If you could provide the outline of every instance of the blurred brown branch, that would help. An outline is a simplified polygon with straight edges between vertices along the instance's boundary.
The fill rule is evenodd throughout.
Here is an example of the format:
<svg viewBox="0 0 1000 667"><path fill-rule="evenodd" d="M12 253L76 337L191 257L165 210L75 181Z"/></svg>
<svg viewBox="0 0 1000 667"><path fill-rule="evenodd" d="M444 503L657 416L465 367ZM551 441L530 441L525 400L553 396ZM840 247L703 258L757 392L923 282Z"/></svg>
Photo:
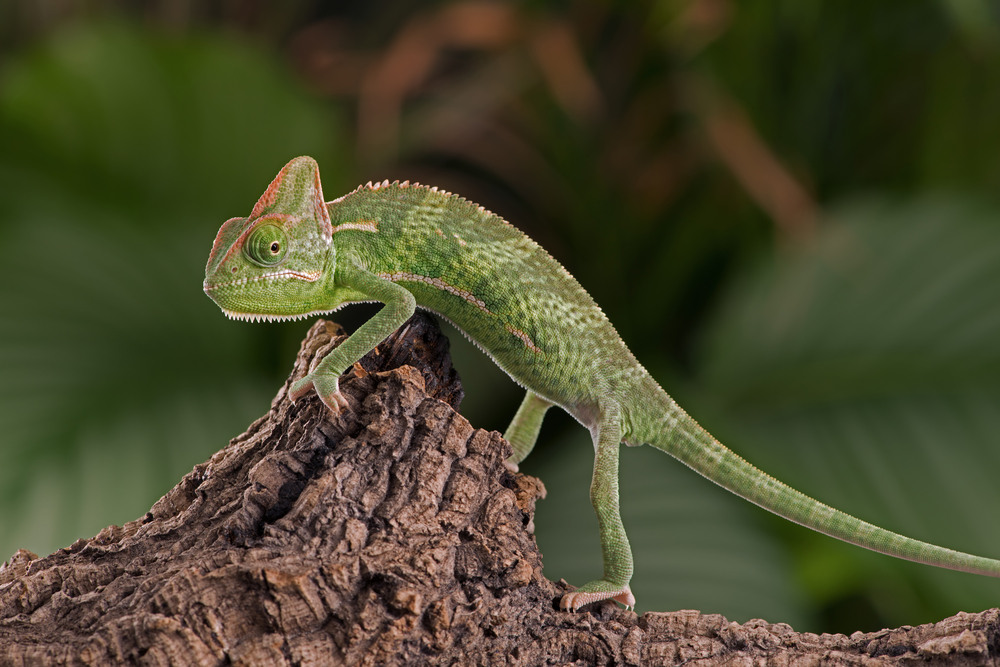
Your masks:
<svg viewBox="0 0 1000 667"><path fill-rule="evenodd" d="M441 51L448 48L493 50L507 45L513 40L518 29L513 8L493 2L475 1L450 5L437 13L417 15L402 29L362 79L358 95L358 152L360 156L383 155L397 151L403 103L407 95L426 82Z"/></svg>
<svg viewBox="0 0 1000 667"><path fill-rule="evenodd" d="M535 30L530 38L530 45L539 67L553 95L565 112L579 124L586 124L596 121L603 112L604 102L598 85L588 68L571 27L563 21L551 21Z"/></svg>
<svg viewBox="0 0 1000 667"><path fill-rule="evenodd" d="M357 156L368 165L386 162L399 154L403 121L408 115L420 130L417 148L440 151L486 167L538 203L555 187L570 196L571 189L557 185L564 179L547 163L531 134L537 122L520 98L527 83L542 80L554 103L575 123L607 138L603 164L606 176L628 192L638 210L654 215L668 205L700 167L699 150L692 150L689 137L664 135L664 128L681 108L691 109L703 124L706 146L732 174L751 200L769 215L781 236L801 240L814 234L819 211L815 201L758 133L744 110L720 90L706 96L707 84L700 74L683 74L673 96L635 91L620 110L612 114L597 74L589 67L575 26L564 18L550 17L541 21L514 6L483 0L471 0L416 14L401 27L382 53L362 53L348 49L345 26L327 21L310 26L293 37L291 55L318 90L327 94L357 96ZM667 48L691 55L725 33L735 9L725 0L694 0L680 4L661 32ZM460 51L463 70L435 88L436 73L451 51ZM422 114L405 111L406 99L419 96L436 100L422 105ZM628 82L639 74L624 68L607 74Z"/></svg>
<svg viewBox="0 0 1000 667"><path fill-rule="evenodd" d="M806 190L792 175L779 158L762 139L743 110L733 102L722 102L705 112L703 121L710 144L722 162L731 172L747 193L769 216L783 235L791 239L801 241L809 239L815 234L818 222L818 207Z"/></svg>
<svg viewBox="0 0 1000 667"><path fill-rule="evenodd" d="M484 0L454 3L439 11L417 15L404 26L386 49L366 71L360 82L358 93L358 149L361 156L393 154L398 150L400 126L405 98L426 83L442 53L450 49L493 52L514 48L520 49L526 44L554 97L567 114L581 124L591 121L601 114L602 102L599 87L589 71L571 28L564 22L554 19L538 25L511 6Z"/></svg>

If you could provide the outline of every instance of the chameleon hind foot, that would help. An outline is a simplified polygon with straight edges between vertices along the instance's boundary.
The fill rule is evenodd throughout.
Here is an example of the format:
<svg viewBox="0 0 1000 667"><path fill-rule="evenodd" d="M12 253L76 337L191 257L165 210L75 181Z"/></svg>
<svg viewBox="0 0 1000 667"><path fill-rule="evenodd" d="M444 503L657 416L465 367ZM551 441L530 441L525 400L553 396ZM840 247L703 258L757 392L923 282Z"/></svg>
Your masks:
<svg viewBox="0 0 1000 667"><path fill-rule="evenodd" d="M347 399L339 390L339 382L337 377L330 379L326 376L311 373L291 385L289 392L289 399L294 403L314 389L322 401L333 414L338 414L343 410L347 410L349 406Z"/></svg>
<svg viewBox="0 0 1000 667"><path fill-rule="evenodd" d="M634 609L636 602L635 598L627 584L619 588L614 587L608 582L602 580L592 582L577 590L566 594L561 598L560 609L564 611L576 612L584 605L611 598L622 604L628 609ZM598 588L601 590L584 590L589 588Z"/></svg>

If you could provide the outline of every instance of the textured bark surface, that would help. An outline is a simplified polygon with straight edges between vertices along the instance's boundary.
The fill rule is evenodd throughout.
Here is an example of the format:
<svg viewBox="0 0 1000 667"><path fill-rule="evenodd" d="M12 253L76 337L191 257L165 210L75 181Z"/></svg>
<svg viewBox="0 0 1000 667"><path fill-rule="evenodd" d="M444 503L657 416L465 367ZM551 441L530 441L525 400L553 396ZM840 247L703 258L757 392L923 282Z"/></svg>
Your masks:
<svg viewBox="0 0 1000 667"><path fill-rule="evenodd" d="M498 434L475 429L454 411L463 396L443 338L432 321L419 314L340 381L352 409L334 418L313 395L293 406L286 399L287 383L262 419L185 477L142 518L41 558L22 550L0 569L0 665L339 665L539 665L546 664L605 665L795 665L993 664L1000 654L1000 611L958 615L933 625L849 636L798 634L786 625L754 621L741 625L697 612L647 613L640 617L605 602L573 615L557 611L557 600L568 587L545 580L532 533L533 504L545 491L536 479L506 472L503 462L510 449ZM304 342L291 379L299 377L341 339L338 326L319 321Z"/></svg>

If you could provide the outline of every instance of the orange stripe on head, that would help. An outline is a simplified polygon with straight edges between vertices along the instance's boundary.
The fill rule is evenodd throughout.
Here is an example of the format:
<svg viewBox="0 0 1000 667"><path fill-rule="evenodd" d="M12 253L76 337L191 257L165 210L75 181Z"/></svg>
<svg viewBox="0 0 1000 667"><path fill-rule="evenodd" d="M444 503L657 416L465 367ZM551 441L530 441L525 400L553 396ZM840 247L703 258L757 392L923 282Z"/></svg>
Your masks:
<svg viewBox="0 0 1000 667"><path fill-rule="evenodd" d="M327 238L331 237L333 233L333 228L327 207L324 200L321 183L319 170L317 166L314 172L314 193L313 200L316 211L316 218L320 223L322 230L323 236Z"/></svg>
<svg viewBox="0 0 1000 667"><path fill-rule="evenodd" d="M277 195L284 180L288 165L286 165L271 182L268 187L258 200L255 205L249 217L252 220L257 218L264 213L264 211L274 205L277 199Z"/></svg>
<svg viewBox="0 0 1000 667"><path fill-rule="evenodd" d="M333 228L323 195L318 164L311 157L301 156L288 162L273 180L254 206L249 219L253 221L269 214L283 214L305 219L312 218L319 224L321 235L327 239L332 238Z"/></svg>

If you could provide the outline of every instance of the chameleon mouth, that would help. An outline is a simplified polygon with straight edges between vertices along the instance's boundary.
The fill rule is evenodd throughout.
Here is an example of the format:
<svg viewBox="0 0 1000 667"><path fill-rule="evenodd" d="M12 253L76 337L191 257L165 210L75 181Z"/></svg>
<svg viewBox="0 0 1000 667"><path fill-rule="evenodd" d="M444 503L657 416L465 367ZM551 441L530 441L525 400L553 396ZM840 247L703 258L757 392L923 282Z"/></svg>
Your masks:
<svg viewBox="0 0 1000 667"><path fill-rule="evenodd" d="M257 276L241 278L224 283L214 285L210 285L206 282L203 286L205 293L215 290L230 287L245 285L257 282L266 281L270 281L283 278L292 278L302 280L308 282L314 282L321 277L323 271L307 272L309 273L290 270L284 270L276 272L270 273Z"/></svg>

